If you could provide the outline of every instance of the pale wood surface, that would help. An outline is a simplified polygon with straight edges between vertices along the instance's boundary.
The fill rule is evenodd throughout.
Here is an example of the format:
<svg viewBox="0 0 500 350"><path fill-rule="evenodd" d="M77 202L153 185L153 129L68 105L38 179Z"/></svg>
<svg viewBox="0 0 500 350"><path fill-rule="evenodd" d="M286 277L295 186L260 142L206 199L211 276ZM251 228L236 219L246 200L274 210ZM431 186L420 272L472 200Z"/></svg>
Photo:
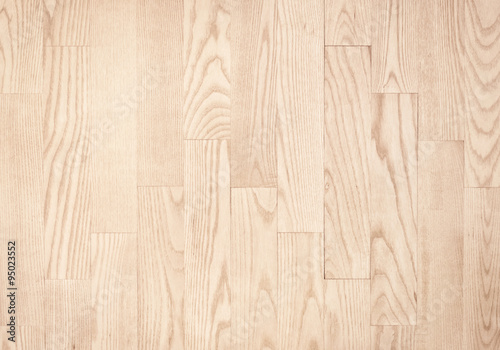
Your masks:
<svg viewBox="0 0 500 350"><path fill-rule="evenodd" d="M415 326L372 326L371 339L371 350L411 350L416 349L415 344Z"/></svg>
<svg viewBox="0 0 500 350"><path fill-rule="evenodd" d="M355 46L366 46L371 44L371 35L372 23L371 12L372 2L367 0L325 0L325 45Z"/></svg>

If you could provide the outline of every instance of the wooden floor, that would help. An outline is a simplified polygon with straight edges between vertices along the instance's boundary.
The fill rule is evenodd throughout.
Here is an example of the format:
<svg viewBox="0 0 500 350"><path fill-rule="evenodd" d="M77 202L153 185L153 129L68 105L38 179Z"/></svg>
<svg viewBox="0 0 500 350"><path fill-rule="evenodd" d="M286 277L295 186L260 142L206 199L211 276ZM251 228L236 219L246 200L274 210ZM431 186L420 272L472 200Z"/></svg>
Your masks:
<svg viewBox="0 0 500 350"><path fill-rule="evenodd" d="M124 349L439 350L500 349L500 1L493 0L0 0L0 349Z"/></svg>

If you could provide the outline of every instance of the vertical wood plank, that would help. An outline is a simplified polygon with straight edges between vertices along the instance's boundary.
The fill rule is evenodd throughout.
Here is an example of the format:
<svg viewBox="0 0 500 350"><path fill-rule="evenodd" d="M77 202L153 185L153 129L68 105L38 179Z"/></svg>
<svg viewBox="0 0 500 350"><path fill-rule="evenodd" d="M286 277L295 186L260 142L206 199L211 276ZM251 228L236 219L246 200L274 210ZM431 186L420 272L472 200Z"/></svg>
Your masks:
<svg viewBox="0 0 500 350"><path fill-rule="evenodd" d="M184 79L184 105L183 109L184 121L184 135L186 139L230 139L230 115L231 111L230 90L230 63L231 59L230 44L230 6L227 0L184 0L184 32L183 43Z"/></svg>
<svg viewBox="0 0 500 350"><path fill-rule="evenodd" d="M370 158L371 201L371 325L414 325L416 321L417 300L416 291L417 205L417 95L408 95L391 94L387 95L372 95L372 125L371 132L372 138Z"/></svg>
<svg viewBox="0 0 500 350"><path fill-rule="evenodd" d="M90 135L89 70L89 52L87 48L63 48L55 47L45 49L44 66L45 76L43 89L44 107L43 139L44 143L43 161L45 198L44 203L45 255L45 276L49 279L88 279L90 275L90 178L89 146Z"/></svg>
<svg viewBox="0 0 500 350"><path fill-rule="evenodd" d="M371 350L411 350L415 349L415 326L372 326Z"/></svg>
<svg viewBox="0 0 500 350"><path fill-rule="evenodd" d="M232 53L231 64L232 77L231 86L231 140L232 144L231 165L231 186L236 187L276 187L277 181L276 139L277 75L277 1L259 0L250 2L240 1L234 2L231 15L232 20L231 29L232 34L231 49Z"/></svg>
<svg viewBox="0 0 500 350"><path fill-rule="evenodd" d="M139 224L138 247L138 345L139 349L184 349L184 253L185 246L184 223L184 207L183 188L178 187L174 188L146 187L139 189Z"/></svg>
<svg viewBox="0 0 500 350"><path fill-rule="evenodd" d="M185 194L185 213L184 226L186 237L185 260L185 347L189 349L194 348L227 349L231 348L230 339L231 335L230 272L230 172L228 142L224 140L186 141Z"/></svg>
<svg viewBox="0 0 500 350"><path fill-rule="evenodd" d="M418 210L419 214L418 227L419 231L418 268L418 317L416 331L417 349L440 349L445 348L464 349L462 336L462 284L463 254L463 187L464 181L463 142L451 141L449 142L419 142L419 189Z"/></svg>
<svg viewBox="0 0 500 350"><path fill-rule="evenodd" d="M368 48L328 47L325 51L325 158L324 166L325 180L325 278L369 278L370 252L370 236L369 209L370 205L368 151L370 143L370 56Z"/></svg>
<svg viewBox="0 0 500 350"><path fill-rule="evenodd" d="M366 46L371 44L371 37L372 23L371 10L372 2L365 0L325 0L325 45Z"/></svg>
<svg viewBox="0 0 500 350"><path fill-rule="evenodd" d="M277 146L278 160L278 232L323 232L324 204L323 158L324 94L324 12L323 1L317 0L302 2L292 0L278 1L278 45L279 49L278 64Z"/></svg>
<svg viewBox="0 0 500 350"><path fill-rule="evenodd" d="M137 234L91 234L92 264L91 284L92 292L92 349L123 349L128 348L137 349Z"/></svg>
<svg viewBox="0 0 500 350"><path fill-rule="evenodd" d="M44 30L44 46L48 47L53 46L89 46L91 11L91 0L43 0Z"/></svg>
<svg viewBox="0 0 500 350"><path fill-rule="evenodd" d="M232 349L248 349L277 348L277 316L276 312L277 304L277 203L277 189L244 189L238 188L231 190L231 317Z"/></svg>
<svg viewBox="0 0 500 350"><path fill-rule="evenodd" d="M464 248L464 290L463 298L464 312L463 317L464 321L463 336L464 348L473 349L495 349L500 347L500 282L498 278L500 271L500 239L497 234L500 230L500 189L483 189L475 188L465 190L465 225Z"/></svg>

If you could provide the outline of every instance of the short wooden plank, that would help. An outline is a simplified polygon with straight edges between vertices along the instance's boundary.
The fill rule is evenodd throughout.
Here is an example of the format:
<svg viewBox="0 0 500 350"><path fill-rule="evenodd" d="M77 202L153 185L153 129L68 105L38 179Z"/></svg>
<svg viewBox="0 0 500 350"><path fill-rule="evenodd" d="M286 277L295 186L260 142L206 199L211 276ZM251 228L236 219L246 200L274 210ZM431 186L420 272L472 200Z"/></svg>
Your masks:
<svg viewBox="0 0 500 350"><path fill-rule="evenodd" d="M90 33L91 7L91 0L44 0L44 46L48 47L53 46L88 46Z"/></svg>
<svg viewBox="0 0 500 350"><path fill-rule="evenodd" d="M365 0L325 0L325 45L363 46L371 45L371 37L372 23L371 10L372 2Z"/></svg>
<svg viewBox="0 0 500 350"><path fill-rule="evenodd" d="M416 349L415 344L415 326L372 326L371 339L371 350L411 350Z"/></svg>

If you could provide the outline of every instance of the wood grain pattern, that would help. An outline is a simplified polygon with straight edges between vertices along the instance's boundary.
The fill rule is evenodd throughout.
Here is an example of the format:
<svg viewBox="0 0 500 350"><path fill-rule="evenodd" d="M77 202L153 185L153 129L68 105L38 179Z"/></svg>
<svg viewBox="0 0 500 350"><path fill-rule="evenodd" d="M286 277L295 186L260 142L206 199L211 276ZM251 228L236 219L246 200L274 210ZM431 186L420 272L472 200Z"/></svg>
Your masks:
<svg viewBox="0 0 500 350"><path fill-rule="evenodd" d="M0 2L0 93L40 93L42 86L42 55L43 27L42 8L41 1L35 0L10 0Z"/></svg>
<svg viewBox="0 0 500 350"><path fill-rule="evenodd" d="M464 270L463 317L464 321L463 338L464 348L491 349L496 349L500 347L500 285L498 279L500 264L500 240L498 236L500 229L500 189L474 189L465 189L465 201Z"/></svg>
<svg viewBox="0 0 500 350"><path fill-rule="evenodd" d="M370 343L370 282L368 279L362 280L343 280L325 281L324 314L324 327L325 349L342 349L351 350L364 349L368 347Z"/></svg>
<svg viewBox="0 0 500 350"><path fill-rule="evenodd" d="M417 349L440 349L444 348L463 349L462 322L466 322L462 310L462 275L464 242L463 237L463 187L464 183L463 154L463 142L419 142L419 150L418 179L419 188L418 213L419 242L418 257L419 266L418 275L418 317L416 331Z"/></svg>
<svg viewBox="0 0 500 350"><path fill-rule="evenodd" d="M278 348L291 350L308 349L324 349L324 342L323 322L324 318L323 263L323 244L322 233L278 233Z"/></svg>
<svg viewBox="0 0 500 350"><path fill-rule="evenodd" d="M151 187L147 188L139 188L139 219L138 254L138 349L184 349L184 251L185 247L184 222L184 205L183 188L170 188Z"/></svg>
<svg viewBox="0 0 500 350"><path fill-rule="evenodd" d="M230 349L231 343L230 264L230 216L229 155L228 142L224 140L186 141L185 194L185 211L184 228L186 237L185 254L185 348Z"/></svg>
<svg viewBox="0 0 500 350"><path fill-rule="evenodd" d="M89 145L90 137L89 69L89 53L87 48L54 48L45 49L44 66L45 75L43 93L44 98L43 149L44 193L45 263L45 271L47 279L88 279L90 275L90 179Z"/></svg>
<svg viewBox="0 0 500 350"><path fill-rule="evenodd" d="M411 350L416 349L415 344L415 326L372 326L371 350Z"/></svg>
<svg viewBox="0 0 500 350"><path fill-rule="evenodd" d="M368 151L370 143L370 56L368 48L329 47L325 51L325 160L324 164L325 186L325 278L369 278L370 250L370 236L369 209L370 205Z"/></svg>
<svg viewBox="0 0 500 350"><path fill-rule="evenodd" d="M325 45L341 45L350 46L371 45L371 35L372 25L371 10L372 2L365 0L325 0Z"/></svg>
<svg viewBox="0 0 500 350"><path fill-rule="evenodd" d="M91 234L92 266L91 282L92 294L92 349L122 349L129 348L137 350L137 234Z"/></svg>
<svg viewBox="0 0 500 350"><path fill-rule="evenodd" d="M236 187L275 187L277 183L276 136L276 127L278 51L277 40L277 1L260 0L249 2L235 2L232 8L231 16L232 20L231 29L232 37L241 39L231 41L231 69L232 73L231 86L231 139L232 143L231 166L231 186Z"/></svg>
<svg viewBox="0 0 500 350"><path fill-rule="evenodd" d="M225 0L184 0L184 7L183 58L184 64L184 135L186 139L230 139L230 114L231 110L230 91L230 67L231 57L229 36L230 32L230 3Z"/></svg>
<svg viewBox="0 0 500 350"><path fill-rule="evenodd" d="M48 280L45 283L44 295L45 319L45 345L46 349L86 349L90 350L92 347L91 338L92 327L91 324L91 290L90 281ZM41 346L38 342L37 346Z"/></svg>
<svg viewBox="0 0 500 350"><path fill-rule="evenodd" d="M138 45L138 89L138 128L137 132L138 144L138 184L146 186L183 186L184 156L183 123L182 46L182 1L152 1L140 0L137 7Z"/></svg>
<svg viewBox="0 0 500 350"><path fill-rule="evenodd" d="M418 93L418 65L417 52L418 48L417 33L417 17L418 3L410 0L376 0L371 2L372 10L372 81L372 91L378 93Z"/></svg>
<svg viewBox="0 0 500 350"><path fill-rule="evenodd" d="M44 327L40 326L23 326L19 328L19 337L16 341L17 350L26 350L35 349L41 345L39 344L46 344L46 341L44 331Z"/></svg>
<svg viewBox="0 0 500 350"><path fill-rule="evenodd" d="M91 13L90 2L94 0L43 0L44 30L44 46L85 46L89 45Z"/></svg>
<svg viewBox="0 0 500 350"><path fill-rule="evenodd" d="M467 116L465 136L465 162L466 172L465 182L467 187L500 187L500 130L498 126L500 122L500 43L498 39L500 35L500 6L498 2L483 0L464 0L464 4L460 11L462 18L461 26L462 30L460 36L463 40L464 54L464 64L468 102L470 106L470 112Z"/></svg>
<svg viewBox="0 0 500 350"><path fill-rule="evenodd" d="M278 2L278 43L279 49L278 66L277 145L278 158L278 232L323 232L323 208L324 184L322 171L323 165L323 109L324 93L323 88L324 78L323 74L324 62L324 28L323 1L315 0L304 2L288 0Z"/></svg>
<svg viewBox="0 0 500 350"><path fill-rule="evenodd" d="M462 0L426 0L418 2L418 19L419 65L420 69L419 80L419 140L464 140L464 126L469 110L465 88L465 79L462 61L463 50L461 45L460 32L460 20L459 16Z"/></svg>
<svg viewBox="0 0 500 350"><path fill-rule="evenodd" d="M232 349L277 349L277 271L277 189L244 189L238 188L231 190L231 317Z"/></svg>
<svg viewBox="0 0 500 350"><path fill-rule="evenodd" d="M370 157L371 205L371 325L414 325L416 321L416 313L417 301L416 290L417 206L417 95L393 94L389 95L372 95L372 122L371 133L372 137Z"/></svg>

